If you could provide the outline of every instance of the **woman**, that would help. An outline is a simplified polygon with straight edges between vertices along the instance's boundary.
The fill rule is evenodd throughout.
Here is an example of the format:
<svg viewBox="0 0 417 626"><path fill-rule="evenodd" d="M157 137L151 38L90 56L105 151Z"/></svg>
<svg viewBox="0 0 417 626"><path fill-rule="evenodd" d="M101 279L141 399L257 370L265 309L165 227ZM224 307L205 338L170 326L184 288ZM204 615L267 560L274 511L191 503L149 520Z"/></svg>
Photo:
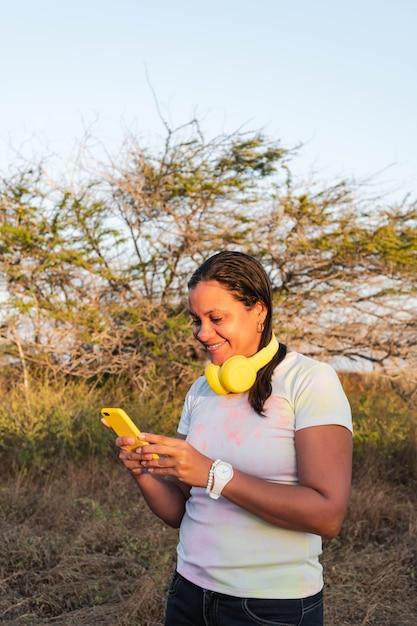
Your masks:
<svg viewBox="0 0 417 626"><path fill-rule="evenodd" d="M350 407L333 367L278 345L272 333L272 291L266 272L255 259L242 253L225 251L212 256L194 273L189 282L189 307L195 337L205 348L211 362L204 376L199 377L188 391L178 429L179 439L144 433L150 445L131 453L121 450L120 457L134 475L146 501L153 512L171 526L180 527L177 567L169 589L165 623L169 626L220 625L224 626L263 625L319 626L323 624L323 577L320 563L321 537L332 538L338 534L346 512L350 490L352 446ZM120 447L129 443L129 439L117 438ZM161 457L151 461L153 451ZM241 380L249 390L241 391ZM253 357L248 361L235 356Z"/></svg>

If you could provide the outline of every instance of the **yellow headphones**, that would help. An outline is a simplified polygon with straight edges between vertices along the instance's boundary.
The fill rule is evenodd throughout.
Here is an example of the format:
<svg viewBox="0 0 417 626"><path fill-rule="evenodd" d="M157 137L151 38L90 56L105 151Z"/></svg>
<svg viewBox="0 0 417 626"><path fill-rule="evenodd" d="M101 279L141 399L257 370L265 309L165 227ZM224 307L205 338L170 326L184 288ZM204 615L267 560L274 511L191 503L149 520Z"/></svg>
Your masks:
<svg viewBox="0 0 417 626"><path fill-rule="evenodd" d="M274 334L269 344L251 357L247 357L240 355L235 355L226 360L221 366L210 363L205 367L205 374L208 384L214 392L220 395L225 395L229 393L242 393L247 391L251 388L255 381L257 372L268 363L270 362L278 350L279 344Z"/></svg>

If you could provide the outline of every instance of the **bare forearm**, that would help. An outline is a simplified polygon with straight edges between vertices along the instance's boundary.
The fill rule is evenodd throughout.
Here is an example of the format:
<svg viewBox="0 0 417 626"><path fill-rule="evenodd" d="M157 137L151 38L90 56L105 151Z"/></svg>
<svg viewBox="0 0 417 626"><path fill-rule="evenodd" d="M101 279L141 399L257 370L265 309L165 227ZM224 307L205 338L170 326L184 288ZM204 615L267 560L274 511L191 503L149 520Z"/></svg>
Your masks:
<svg viewBox="0 0 417 626"><path fill-rule="evenodd" d="M222 495L234 503L275 525L288 529L317 534L330 538L337 534L341 522L340 514L336 514L329 499L314 489L300 485L290 485L273 483L259 479L235 470L233 478L222 491Z"/></svg>
<svg viewBox="0 0 417 626"><path fill-rule="evenodd" d="M178 485L173 481L154 476L148 473L143 473L134 477L142 493L145 500L152 512L170 526L176 528L180 526L183 515L184 515L186 498Z"/></svg>

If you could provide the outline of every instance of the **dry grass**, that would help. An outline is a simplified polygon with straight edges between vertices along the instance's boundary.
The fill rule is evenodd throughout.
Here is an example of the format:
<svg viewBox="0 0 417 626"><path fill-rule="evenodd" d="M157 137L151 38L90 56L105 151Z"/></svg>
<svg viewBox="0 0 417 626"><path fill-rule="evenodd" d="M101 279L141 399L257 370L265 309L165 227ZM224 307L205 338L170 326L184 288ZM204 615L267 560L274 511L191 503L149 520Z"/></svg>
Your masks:
<svg viewBox="0 0 417 626"><path fill-rule="evenodd" d="M354 482L348 515L341 533L336 539L324 543L323 563L325 572L327 624L331 626L416 626L417 619L417 485L406 487L363 476L359 481Z"/></svg>
<svg viewBox="0 0 417 626"><path fill-rule="evenodd" d="M138 623L148 626L159 624L164 607L164 585L174 564L177 533L161 523L151 514L138 494L135 484L123 470L110 463L104 464L96 461L88 466L68 469L44 480L22 475L8 480L1 489L0 522L2 537L0 564L0 624L117 624Z"/></svg>
<svg viewBox="0 0 417 626"><path fill-rule="evenodd" d="M175 563L176 531L167 527L151 514L126 471L104 452L97 458L87 446L77 465L68 462L66 454L56 457L53 466L47 463L51 452L40 447L48 442L34 437L33 448L36 452L3 476L0 491L0 530L3 540L0 545L0 623L8 625L119 625L158 626L163 623L166 587ZM325 577L325 626L417 626L417 456L415 407L402 389L394 392L387 381L374 377L345 376L343 381L353 408L355 431L353 488L349 510L341 533L336 539L324 542L323 562ZM11 454L26 442L16 437L14 446L5 445L1 466L6 469ZM52 409L60 404L48 390ZM0 423L11 431L4 418ZM16 416L19 408L16 395Z"/></svg>
<svg viewBox="0 0 417 626"><path fill-rule="evenodd" d="M45 479L21 475L10 479L2 486L0 522L3 539L0 554L0 622L6 624L108 625L138 624L142 626L162 625L166 586L175 561L176 531L166 527L149 512L132 482L123 469L111 463L95 462L80 468L69 468ZM417 500L415 487L387 483L364 476L354 484L349 513L339 538L324 543L323 561L326 583L326 625L331 626L415 626L417 611Z"/></svg>

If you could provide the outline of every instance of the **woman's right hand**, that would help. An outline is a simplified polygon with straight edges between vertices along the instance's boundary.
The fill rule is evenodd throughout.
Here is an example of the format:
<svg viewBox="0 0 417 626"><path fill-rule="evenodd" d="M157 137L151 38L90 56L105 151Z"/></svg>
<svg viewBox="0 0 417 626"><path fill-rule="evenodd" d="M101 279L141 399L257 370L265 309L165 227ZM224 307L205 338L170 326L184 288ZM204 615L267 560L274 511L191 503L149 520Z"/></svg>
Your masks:
<svg viewBox="0 0 417 626"><path fill-rule="evenodd" d="M129 451L123 447L128 446L135 445L135 439L131 437L117 437L115 443L121 450L119 454L119 458L127 469L128 469L136 476L148 473L147 469L141 465L141 461L143 460L141 452L136 452L136 450Z"/></svg>
<svg viewBox="0 0 417 626"><path fill-rule="evenodd" d="M181 521L184 516L186 497L181 487L171 480L163 480L153 474L153 468L147 468L141 465L141 461L150 461L153 455L145 452L148 446L144 446L139 448L135 448L131 451L122 448L126 446L134 446L136 442L134 438L130 437L118 437L115 442L120 449L119 457L123 464L132 474L143 496L151 511L166 523L174 528L179 528Z"/></svg>

